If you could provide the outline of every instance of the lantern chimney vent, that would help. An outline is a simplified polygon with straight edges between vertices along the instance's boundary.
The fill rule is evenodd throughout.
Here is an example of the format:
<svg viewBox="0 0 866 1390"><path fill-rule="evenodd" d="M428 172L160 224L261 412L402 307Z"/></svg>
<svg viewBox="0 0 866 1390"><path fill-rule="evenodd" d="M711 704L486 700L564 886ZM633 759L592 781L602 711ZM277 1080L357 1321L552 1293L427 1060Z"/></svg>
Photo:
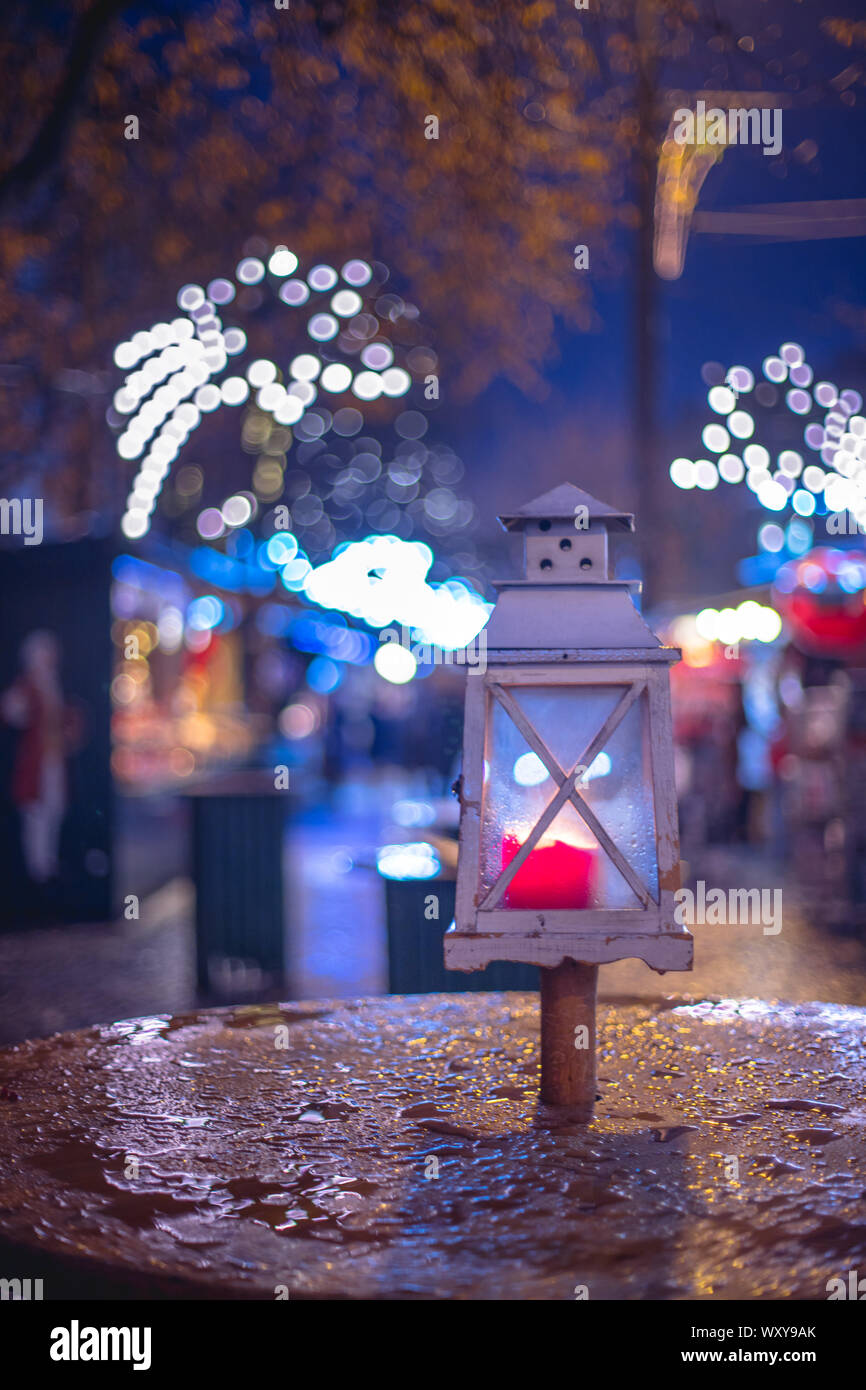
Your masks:
<svg viewBox="0 0 866 1390"><path fill-rule="evenodd" d="M505 530L524 533L525 579L554 584L599 584L610 580L608 552L608 534L610 530L634 530L632 514L617 511L571 483L565 483L530 501L516 511L498 518Z"/></svg>

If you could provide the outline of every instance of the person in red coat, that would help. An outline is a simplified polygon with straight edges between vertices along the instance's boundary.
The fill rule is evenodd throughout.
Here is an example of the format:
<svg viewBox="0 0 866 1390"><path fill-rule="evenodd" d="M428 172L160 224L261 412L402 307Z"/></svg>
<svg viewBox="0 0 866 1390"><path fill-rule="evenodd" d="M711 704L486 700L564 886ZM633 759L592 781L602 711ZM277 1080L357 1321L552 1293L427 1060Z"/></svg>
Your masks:
<svg viewBox="0 0 866 1390"><path fill-rule="evenodd" d="M73 715L64 702L59 676L60 650L58 640L51 632L38 630L30 633L21 645L21 673L0 699L0 711L6 721L21 731L15 756L12 779L12 795L21 817L23 854L28 875L35 883L45 883L58 875L60 830L67 806L66 754L73 734Z"/></svg>

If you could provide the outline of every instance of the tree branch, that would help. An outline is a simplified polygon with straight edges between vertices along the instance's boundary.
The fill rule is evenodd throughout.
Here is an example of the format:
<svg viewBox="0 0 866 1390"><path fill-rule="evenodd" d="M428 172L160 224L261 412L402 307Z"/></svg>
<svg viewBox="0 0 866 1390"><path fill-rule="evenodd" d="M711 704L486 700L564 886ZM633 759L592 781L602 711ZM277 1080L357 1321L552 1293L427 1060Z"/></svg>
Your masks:
<svg viewBox="0 0 866 1390"><path fill-rule="evenodd" d="M0 205L17 193L24 193L59 160L72 123L72 114L85 86L102 41L113 20L129 4L129 0L95 0L93 6L83 15L76 28L69 51L65 72L53 105L25 154L0 176Z"/></svg>

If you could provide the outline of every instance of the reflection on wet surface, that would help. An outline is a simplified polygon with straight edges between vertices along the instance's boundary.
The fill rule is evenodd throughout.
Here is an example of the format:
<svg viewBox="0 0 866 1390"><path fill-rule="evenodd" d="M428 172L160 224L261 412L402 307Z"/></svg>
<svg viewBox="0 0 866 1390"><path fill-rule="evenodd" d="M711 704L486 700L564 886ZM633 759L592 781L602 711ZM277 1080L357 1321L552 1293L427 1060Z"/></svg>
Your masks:
<svg viewBox="0 0 866 1390"><path fill-rule="evenodd" d="M599 1052L601 1102L589 1127L537 1105L537 998L529 995L469 995L267 1006L146 1018L22 1045L0 1054L0 1086L19 1099L0 1101L0 1234L43 1250L75 1256L119 1279L142 1272L155 1292L177 1279L215 1295L273 1298L278 1285L297 1296L571 1298L585 1285L591 1298L826 1298L826 1281L866 1262L866 1034L862 1011L838 1006L778 1006L761 1001L705 1001L657 1010L638 1001L601 1006Z"/></svg>

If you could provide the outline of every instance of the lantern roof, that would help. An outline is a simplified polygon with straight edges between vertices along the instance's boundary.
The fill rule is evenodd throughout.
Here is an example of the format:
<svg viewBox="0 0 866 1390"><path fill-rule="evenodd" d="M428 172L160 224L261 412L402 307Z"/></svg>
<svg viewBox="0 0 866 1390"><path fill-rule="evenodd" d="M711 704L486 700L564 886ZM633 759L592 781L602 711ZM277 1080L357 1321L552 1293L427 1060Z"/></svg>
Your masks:
<svg viewBox="0 0 866 1390"><path fill-rule="evenodd" d="M542 518L552 520L573 520L577 506L587 507L588 521L598 520L610 529L633 531L635 526L633 514L620 511L597 499L572 483L566 482L529 501L515 511L501 515L497 518L506 531L523 531L527 522Z"/></svg>

